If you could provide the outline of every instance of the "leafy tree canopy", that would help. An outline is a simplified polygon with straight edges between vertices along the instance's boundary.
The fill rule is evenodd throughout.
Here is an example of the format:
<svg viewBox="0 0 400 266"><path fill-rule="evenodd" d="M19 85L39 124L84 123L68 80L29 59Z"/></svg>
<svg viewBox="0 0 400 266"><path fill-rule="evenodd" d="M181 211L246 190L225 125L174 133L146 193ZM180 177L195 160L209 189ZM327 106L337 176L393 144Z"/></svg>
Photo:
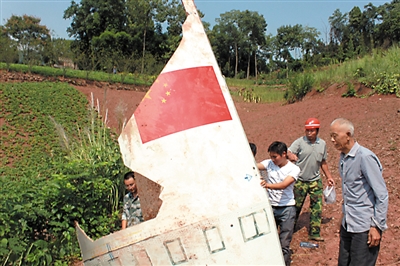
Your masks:
<svg viewBox="0 0 400 266"><path fill-rule="evenodd" d="M4 26L4 31L7 36L12 39L16 41L23 52L24 60L26 62L30 60L38 54L51 39L49 29L45 26L40 24L41 20L42 19L31 16L26 15L20 16L12 15L8 20Z"/></svg>

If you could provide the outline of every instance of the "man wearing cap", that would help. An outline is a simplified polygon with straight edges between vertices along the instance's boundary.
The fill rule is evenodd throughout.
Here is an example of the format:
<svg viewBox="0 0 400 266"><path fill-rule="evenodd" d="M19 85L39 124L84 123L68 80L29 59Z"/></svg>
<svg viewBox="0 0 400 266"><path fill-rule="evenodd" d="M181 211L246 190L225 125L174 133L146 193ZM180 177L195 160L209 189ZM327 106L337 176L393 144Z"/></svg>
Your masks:
<svg viewBox="0 0 400 266"><path fill-rule="evenodd" d="M322 211L322 204L323 186L320 173L320 167L327 178L328 185L333 187L334 183L326 161L327 157L326 142L318 137L320 123L317 118L309 118L305 123L305 135L295 140L289 148L288 156L291 161L295 161L298 166L300 167L301 171L294 187L294 194L296 202L296 222L299 216L306 197L310 195L310 224L309 239L316 241L324 241L320 234L320 230Z"/></svg>

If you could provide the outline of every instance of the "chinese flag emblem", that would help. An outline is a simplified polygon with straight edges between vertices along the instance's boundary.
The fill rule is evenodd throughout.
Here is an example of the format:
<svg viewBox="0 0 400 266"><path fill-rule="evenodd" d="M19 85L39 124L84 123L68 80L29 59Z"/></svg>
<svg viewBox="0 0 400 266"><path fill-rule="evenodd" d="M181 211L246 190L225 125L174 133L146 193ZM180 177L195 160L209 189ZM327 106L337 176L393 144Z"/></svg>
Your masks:
<svg viewBox="0 0 400 266"><path fill-rule="evenodd" d="M134 113L140 135L143 143L168 135L192 128L204 125L232 119L213 68L212 66L206 66L204 67L197 67L162 73L158 77Z"/></svg>

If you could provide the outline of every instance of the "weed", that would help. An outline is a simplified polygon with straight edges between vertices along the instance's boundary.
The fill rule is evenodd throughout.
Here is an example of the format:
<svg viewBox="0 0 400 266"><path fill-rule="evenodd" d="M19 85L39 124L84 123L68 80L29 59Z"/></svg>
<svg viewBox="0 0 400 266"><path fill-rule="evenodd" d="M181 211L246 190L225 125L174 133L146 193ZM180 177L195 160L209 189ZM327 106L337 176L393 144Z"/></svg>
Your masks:
<svg viewBox="0 0 400 266"><path fill-rule="evenodd" d="M347 82L347 89L346 93L344 93L340 96L345 97L357 97L357 94L353 84L351 82Z"/></svg>

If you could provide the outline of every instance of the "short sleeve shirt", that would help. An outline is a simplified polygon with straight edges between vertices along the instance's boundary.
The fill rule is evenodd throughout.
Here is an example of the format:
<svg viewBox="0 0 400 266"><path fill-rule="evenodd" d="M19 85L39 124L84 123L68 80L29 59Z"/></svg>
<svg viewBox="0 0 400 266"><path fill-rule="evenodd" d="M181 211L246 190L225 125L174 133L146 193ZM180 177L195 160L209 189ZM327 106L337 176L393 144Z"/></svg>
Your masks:
<svg viewBox="0 0 400 266"><path fill-rule="evenodd" d="M141 208L139 196L133 197L131 191L124 196L124 203L123 207L122 220L127 220L127 227L137 224L138 224L144 221Z"/></svg>
<svg viewBox="0 0 400 266"><path fill-rule="evenodd" d="M299 167L289 161L287 163L285 166L281 167L278 166L273 163L272 160L268 159L261 162L264 166L266 170L267 174L267 182L273 184L282 182L287 176L292 176L296 181L300 171ZM278 207L287 206L291 206L295 205L295 202L293 190L295 181L284 189L280 190L276 190L268 189L268 193L270 201L272 206Z"/></svg>
<svg viewBox="0 0 400 266"><path fill-rule="evenodd" d="M327 152L326 145L325 141L317 137L315 142L311 143L305 136L299 138L293 142L289 149L292 153L297 155L298 159L299 160L295 163L300 167L301 171L299 176L299 180L309 182L318 180L320 177L320 168L322 161L327 160Z"/></svg>

